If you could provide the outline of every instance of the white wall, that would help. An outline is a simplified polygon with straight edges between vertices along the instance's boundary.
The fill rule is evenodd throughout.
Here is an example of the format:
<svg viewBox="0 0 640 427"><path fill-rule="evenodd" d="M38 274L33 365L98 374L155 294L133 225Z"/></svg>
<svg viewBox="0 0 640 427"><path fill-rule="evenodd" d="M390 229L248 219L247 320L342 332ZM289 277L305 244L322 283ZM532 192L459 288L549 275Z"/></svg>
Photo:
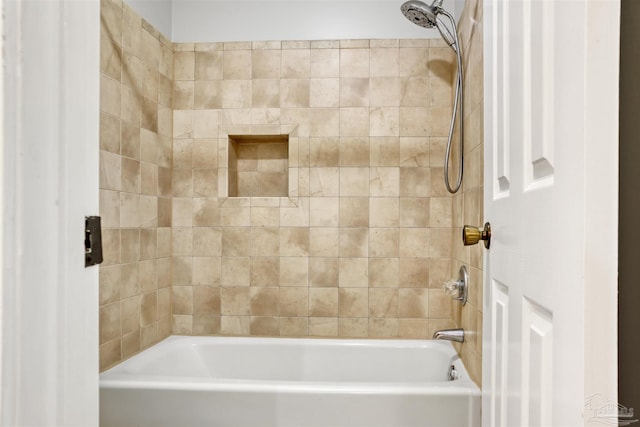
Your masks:
<svg viewBox="0 0 640 427"><path fill-rule="evenodd" d="M139 14L150 23L166 37L171 40L172 36L172 0L124 0L129 5Z"/></svg>
<svg viewBox="0 0 640 427"><path fill-rule="evenodd" d="M314 0L173 0L173 42L241 41L256 40L295 40L402 38L440 38L437 30L426 30L410 23L405 19L399 10L403 0ZM454 0L445 0L444 7L456 15Z"/></svg>

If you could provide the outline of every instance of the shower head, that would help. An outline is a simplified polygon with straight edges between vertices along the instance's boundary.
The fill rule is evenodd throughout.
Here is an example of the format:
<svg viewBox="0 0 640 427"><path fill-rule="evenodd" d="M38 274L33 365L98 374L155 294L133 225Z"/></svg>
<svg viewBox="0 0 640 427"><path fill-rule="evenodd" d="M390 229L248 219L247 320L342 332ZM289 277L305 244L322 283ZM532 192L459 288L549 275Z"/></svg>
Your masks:
<svg viewBox="0 0 640 427"><path fill-rule="evenodd" d="M417 25L427 28L434 28L437 23L436 18L438 11L439 5L436 6L437 0L432 5L428 5L422 1L414 0L410 0L401 5L401 11L407 19Z"/></svg>
<svg viewBox="0 0 640 427"><path fill-rule="evenodd" d="M438 14L443 14L455 25L455 21L449 13L441 7L443 0L436 0L430 5L418 0L411 0L402 4L401 11L406 18L415 24L425 28L437 28L443 38L452 49L456 50L456 43L454 35L451 32L438 18Z"/></svg>

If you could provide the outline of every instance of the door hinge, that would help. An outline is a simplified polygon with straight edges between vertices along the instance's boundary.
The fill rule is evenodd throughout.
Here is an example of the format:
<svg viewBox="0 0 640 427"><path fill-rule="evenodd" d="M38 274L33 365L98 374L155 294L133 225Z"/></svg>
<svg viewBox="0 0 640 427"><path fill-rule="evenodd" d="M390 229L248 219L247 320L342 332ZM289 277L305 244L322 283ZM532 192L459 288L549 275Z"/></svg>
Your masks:
<svg viewBox="0 0 640 427"><path fill-rule="evenodd" d="M101 231L101 220L100 216L85 216L85 267L103 263Z"/></svg>

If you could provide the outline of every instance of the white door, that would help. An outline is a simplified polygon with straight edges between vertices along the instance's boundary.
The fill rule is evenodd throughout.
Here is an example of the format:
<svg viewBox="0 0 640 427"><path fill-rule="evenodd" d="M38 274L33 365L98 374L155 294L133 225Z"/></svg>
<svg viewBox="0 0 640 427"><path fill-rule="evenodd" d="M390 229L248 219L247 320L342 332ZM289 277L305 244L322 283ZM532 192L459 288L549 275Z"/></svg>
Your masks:
<svg viewBox="0 0 640 427"><path fill-rule="evenodd" d="M3 0L2 5L2 91L0 154L2 220L1 224L0 335L0 426L75 426L90 427L98 424L98 266L84 268L84 215L98 215L99 137L99 0L57 0L53 1Z"/></svg>
<svg viewBox="0 0 640 427"><path fill-rule="evenodd" d="M484 0L485 122L485 217L492 225L491 249L486 252L483 341L483 426L578 426L590 423L596 415L585 401L597 392L605 403L616 401L616 311L617 131L619 0ZM608 335L593 337L603 326Z"/></svg>

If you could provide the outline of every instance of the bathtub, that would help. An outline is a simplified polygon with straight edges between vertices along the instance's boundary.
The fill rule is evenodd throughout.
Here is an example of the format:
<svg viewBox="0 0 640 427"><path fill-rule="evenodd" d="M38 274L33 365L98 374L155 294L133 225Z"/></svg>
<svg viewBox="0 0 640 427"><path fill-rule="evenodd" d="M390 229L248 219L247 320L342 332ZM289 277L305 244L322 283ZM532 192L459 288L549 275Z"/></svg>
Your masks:
<svg viewBox="0 0 640 427"><path fill-rule="evenodd" d="M424 426L447 427L480 426L480 392L470 378L450 342L421 340L368 340L199 337L172 336L100 375L100 427L191 427L200 426L215 427L417 427ZM448 372L452 364L459 379L449 380Z"/></svg>

